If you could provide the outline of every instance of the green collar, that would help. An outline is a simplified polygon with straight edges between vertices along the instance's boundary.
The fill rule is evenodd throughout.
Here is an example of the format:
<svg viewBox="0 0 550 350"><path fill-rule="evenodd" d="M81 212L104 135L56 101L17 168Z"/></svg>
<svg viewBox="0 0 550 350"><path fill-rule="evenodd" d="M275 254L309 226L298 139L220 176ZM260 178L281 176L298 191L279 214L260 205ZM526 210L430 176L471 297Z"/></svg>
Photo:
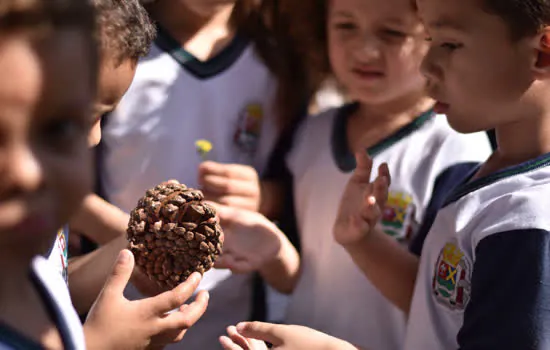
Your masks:
<svg viewBox="0 0 550 350"><path fill-rule="evenodd" d="M344 172L350 172L354 170L356 166L355 156L350 151L348 147L347 129L347 125L349 118L359 107L359 103L353 103L341 107L337 112L333 127L331 140L332 152L335 162L339 169ZM372 158L386 150L401 140L412 134L421 127L434 116L434 111L430 110L422 114L410 123L404 126L396 132L367 149L367 151Z"/></svg>
<svg viewBox="0 0 550 350"><path fill-rule="evenodd" d="M154 43L161 49L172 56L182 67L199 79L207 79L217 75L223 72L234 64L238 60L249 44L249 40L237 34L233 40L218 54L212 58L206 61L201 61L183 48L179 42L168 33L166 29L157 24L158 33Z"/></svg>

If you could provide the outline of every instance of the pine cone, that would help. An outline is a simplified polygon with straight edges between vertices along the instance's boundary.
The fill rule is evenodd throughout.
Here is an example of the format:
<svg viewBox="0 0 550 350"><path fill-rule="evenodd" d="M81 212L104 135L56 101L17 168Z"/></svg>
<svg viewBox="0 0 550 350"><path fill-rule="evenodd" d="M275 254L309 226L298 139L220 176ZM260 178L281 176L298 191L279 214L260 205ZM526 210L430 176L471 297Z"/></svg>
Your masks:
<svg viewBox="0 0 550 350"><path fill-rule="evenodd" d="M212 268L215 260L222 252L222 231L215 215L215 209L203 202L204 197L201 191L188 188L184 184L170 183L159 185L147 191L144 197L139 200L137 206L131 213L127 233L128 239L137 264L151 279L156 281L160 286L173 288L188 278L196 270L202 274Z"/></svg>

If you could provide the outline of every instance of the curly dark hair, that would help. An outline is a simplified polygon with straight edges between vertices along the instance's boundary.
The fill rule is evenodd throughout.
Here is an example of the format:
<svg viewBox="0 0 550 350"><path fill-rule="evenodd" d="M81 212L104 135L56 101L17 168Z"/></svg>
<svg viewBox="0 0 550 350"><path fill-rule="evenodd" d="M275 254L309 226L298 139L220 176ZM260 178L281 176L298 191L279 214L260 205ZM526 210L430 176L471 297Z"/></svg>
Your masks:
<svg viewBox="0 0 550 350"><path fill-rule="evenodd" d="M156 34L155 28L148 14L143 7L139 0L92 0L92 3L96 9L99 32L99 37L104 51L109 51L108 55L113 57L120 62L127 59L132 59L136 60L146 55Z"/></svg>
<svg viewBox="0 0 550 350"><path fill-rule="evenodd" d="M482 0L482 5L485 11L498 16L502 18L508 25L511 37L514 40L520 39L524 37L537 34L545 26L550 25L550 0Z"/></svg>

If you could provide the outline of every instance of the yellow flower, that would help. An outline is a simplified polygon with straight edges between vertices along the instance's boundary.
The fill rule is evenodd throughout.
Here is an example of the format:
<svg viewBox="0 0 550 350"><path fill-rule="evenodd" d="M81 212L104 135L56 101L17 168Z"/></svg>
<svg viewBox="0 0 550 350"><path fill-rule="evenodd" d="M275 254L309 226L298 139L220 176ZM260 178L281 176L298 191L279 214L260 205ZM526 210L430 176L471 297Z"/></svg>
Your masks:
<svg viewBox="0 0 550 350"><path fill-rule="evenodd" d="M195 144L197 151L201 157L205 160L207 155L212 149L213 147L211 142L207 140L202 139L195 141Z"/></svg>

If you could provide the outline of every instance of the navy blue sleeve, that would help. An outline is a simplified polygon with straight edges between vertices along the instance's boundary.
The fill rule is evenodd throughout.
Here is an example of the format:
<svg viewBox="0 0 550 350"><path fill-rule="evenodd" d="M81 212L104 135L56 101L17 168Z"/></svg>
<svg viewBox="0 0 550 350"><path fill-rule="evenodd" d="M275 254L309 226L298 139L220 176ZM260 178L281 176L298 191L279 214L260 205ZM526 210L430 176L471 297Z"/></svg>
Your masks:
<svg viewBox="0 0 550 350"><path fill-rule="evenodd" d="M480 163L474 162L465 162L456 164L448 168L439 175L436 179L430 201L426 209L421 225L411 241L409 245L409 250L415 255L420 256L424 241L434 221L438 211L443 205L451 190L464 181Z"/></svg>
<svg viewBox="0 0 550 350"><path fill-rule="evenodd" d="M497 233L484 239L476 247L476 259L471 280L471 298L465 310L463 325L457 337L460 350L513 349L529 350L534 349L550 349L550 232L536 229Z"/></svg>

